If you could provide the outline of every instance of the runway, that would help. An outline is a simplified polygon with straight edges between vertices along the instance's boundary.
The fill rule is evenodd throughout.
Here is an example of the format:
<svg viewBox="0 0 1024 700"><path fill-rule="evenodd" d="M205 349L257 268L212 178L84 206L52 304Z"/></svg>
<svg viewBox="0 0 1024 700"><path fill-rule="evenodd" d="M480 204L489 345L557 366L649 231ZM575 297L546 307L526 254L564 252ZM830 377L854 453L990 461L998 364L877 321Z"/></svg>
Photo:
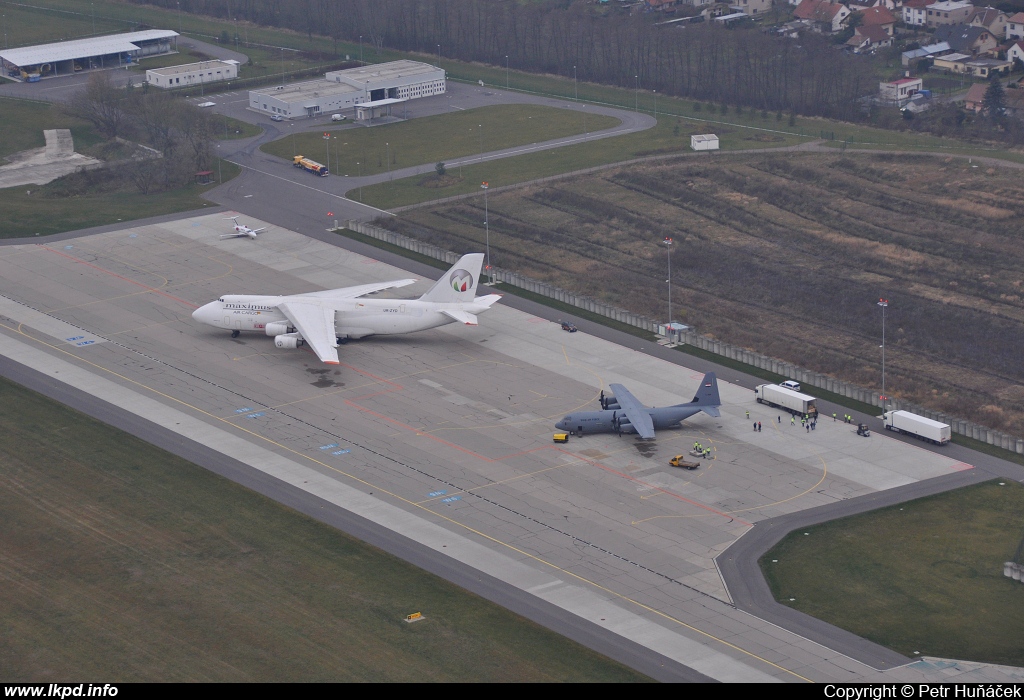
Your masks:
<svg viewBox="0 0 1024 700"><path fill-rule="evenodd" d="M342 367L326 368L309 352L278 350L270 338L252 335L235 338L192 322L191 310L225 293L292 293L407 277L408 272L275 226L258 240L220 240L222 213L117 230L61 242L0 247L0 353L36 383L88 404L92 412L127 421L163 444L178 445L190 458L305 512L323 510L322 519L361 532L360 538L403 549L410 560L432 571L441 569L532 617L551 619L592 646L661 678L736 681L921 681L940 678L935 672L872 646L842 652L737 609L714 561L759 522L972 471L972 464L879 435L865 442L847 424L823 422L812 433L790 425L754 402L750 389L723 382L723 418L698 417L646 444L610 435L587 436L560 447L550 442L553 422L577 407L595 407L597 394L611 382L622 382L645 404L664 405L689 400L702 373L582 332L569 335L547 320L500 304L482 317L479 328L450 327L403 337L370 338L341 347ZM714 457L694 473L672 470L666 461L696 439L713 448ZM393 296L417 296L431 284L425 280ZM749 420L762 420L764 432L751 432Z"/></svg>

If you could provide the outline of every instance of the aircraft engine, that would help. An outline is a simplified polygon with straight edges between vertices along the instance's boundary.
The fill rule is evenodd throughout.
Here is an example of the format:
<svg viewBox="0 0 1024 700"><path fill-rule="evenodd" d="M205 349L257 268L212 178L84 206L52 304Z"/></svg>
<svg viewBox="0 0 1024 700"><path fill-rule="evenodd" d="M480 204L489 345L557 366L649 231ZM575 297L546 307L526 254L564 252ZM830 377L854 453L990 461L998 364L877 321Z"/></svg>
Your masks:
<svg viewBox="0 0 1024 700"><path fill-rule="evenodd" d="M301 346L304 342L300 334L296 333L288 333L275 336L275 346L279 348L291 349L295 349Z"/></svg>
<svg viewBox="0 0 1024 700"><path fill-rule="evenodd" d="M605 404L604 408L607 410L618 410L622 407L613 399Z"/></svg>
<svg viewBox="0 0 1024 700"><path fill-rule="evenodd" d="M287 321L275 321L275 322L266 323L265 330L266 335L273 337L295 332L295 328L290 326Z"/></svg>
<svg viewBox="0 0 1024 700"><path fill-rule="evenodd" d="M599 403L602 409L611 410L619 409L620 407L615 397L611 394L605 395L604 391L602 390L599 397Z"/></svg>

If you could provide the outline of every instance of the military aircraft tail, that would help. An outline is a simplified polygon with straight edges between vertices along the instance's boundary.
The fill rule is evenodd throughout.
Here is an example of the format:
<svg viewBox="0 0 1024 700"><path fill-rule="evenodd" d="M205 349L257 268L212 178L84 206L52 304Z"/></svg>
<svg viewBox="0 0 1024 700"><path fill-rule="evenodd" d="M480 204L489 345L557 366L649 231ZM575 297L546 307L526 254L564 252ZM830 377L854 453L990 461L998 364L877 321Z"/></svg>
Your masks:
<svg viewBox="0 0 1024 700"><path fill-rule="evenodd" d="M484 253L475 253L462 256L420 299L424 301L435 302L468 302L474 299L484 260Z"/></svg>
<svg viewBox="0 0 1024 700"><path fill-rule="evenodd" d="M692 401L689 405L698 407L705 413L714 417L719 417L720 415L718 408L721 404L720 396L715 373L712 372L705 375Z"/></svg>

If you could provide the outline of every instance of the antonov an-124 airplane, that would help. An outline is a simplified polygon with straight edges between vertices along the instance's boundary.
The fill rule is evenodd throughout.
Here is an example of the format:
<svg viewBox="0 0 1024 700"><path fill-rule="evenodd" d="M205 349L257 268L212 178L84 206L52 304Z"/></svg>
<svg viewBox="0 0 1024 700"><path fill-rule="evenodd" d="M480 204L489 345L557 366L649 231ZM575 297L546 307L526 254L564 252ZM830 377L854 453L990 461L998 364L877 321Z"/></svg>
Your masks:
<svg viewBox="0 0 1024 700"><path fill-rule="evenodd" d="M424 330L455 322L477 326L477 315L486 311L502 297L497 294L475 297L475 291L483 264L484 253L466 254L419 299L369 299L365 295L414 284L414 278L287 296L226 295L197 309L192 315L197 322L230 331L233 338L243 331L259 333L274 337L276 347L294 349L306 343L325 364L339 364L337 346L350 340L372 335L401 334Z"/></svg>

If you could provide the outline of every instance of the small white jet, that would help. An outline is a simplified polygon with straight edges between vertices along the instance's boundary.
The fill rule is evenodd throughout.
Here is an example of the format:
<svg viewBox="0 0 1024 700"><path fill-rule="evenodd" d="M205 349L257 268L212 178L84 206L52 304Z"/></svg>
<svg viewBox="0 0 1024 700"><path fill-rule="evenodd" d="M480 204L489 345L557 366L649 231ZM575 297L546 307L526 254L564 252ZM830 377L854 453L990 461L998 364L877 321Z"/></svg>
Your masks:
<svg viewBox="0 0 1024 700"><path fill-rule="evenodd" d="M191 316L200 323L230 331L233 338L245 330L274 337L276 347L292 349L307 344L325 364L339 364L337 346L350 340L372 335L401 334L424 330L455 322L477 326L477 315L486 311L502 297L497 294L475 297L475 291L483 264L484 253L466 254L419 299L368 299L365 295L414 284L414 278L287 296L226 295L197 309Z"/></svg>
<svg viewBox="0 0 1024 700"><path fill-rule="evenodd" d="M234 222L233 228L234 232L227 234L222 234L219 238L223 239L247 237L254 240L256 239L258 234L266 230L266 228L252 229L247 226L238 223L238 216L226 218L225 220L230 220Z"/></svg>

